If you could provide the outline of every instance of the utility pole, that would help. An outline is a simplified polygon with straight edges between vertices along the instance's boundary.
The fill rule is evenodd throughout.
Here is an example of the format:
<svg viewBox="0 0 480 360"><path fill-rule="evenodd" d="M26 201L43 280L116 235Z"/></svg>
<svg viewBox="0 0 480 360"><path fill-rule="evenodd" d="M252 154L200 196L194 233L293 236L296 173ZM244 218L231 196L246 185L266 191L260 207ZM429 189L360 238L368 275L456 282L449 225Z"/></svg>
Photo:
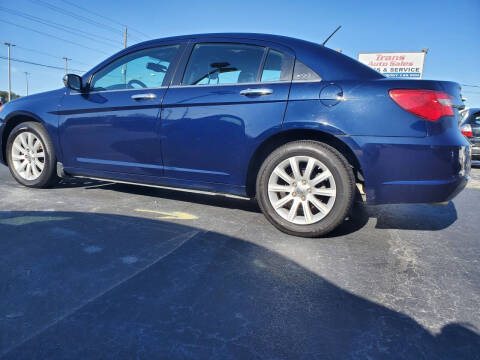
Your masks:
<svg viewBox="0 0 480 360"><path fill-rule="evenodd" d="M68 61L73 59L66 57L62 57L63 60L65 60L65 74L68 74Z"/></svg>
<svg viewBox="0 0 480 360"><path fill-rule="evenodd" d="M424 71L425 59L427 52L428 54L429 49L427 48L423 48L422 51L425 55L424 54L423 59L422 70L420 78L422 79L423 77Z"/></svg>
<svg viewBox="0 0 480 360"><path fill-rule="evenodd" d="M11 47L17 46L15 44L4 42L4 46L5 44L8 48L8 101L11 101L11 65L10 67L11 59L10 55L11 49Z"/></svg>
<svg viewBox="0 0 480 360"><path fill-rule="evenodd" d="M127 43L128 33L127 26L125 26L124 35L124 48L127 48ZM124 64L123 67L122 72L123 70L124 84L126 84L127 68L127 64Z"/></svg>
<svg viewBox="0 0 480 360"><path fill-rule="evenodd" d="M28 76L31 74L27 72L24 72L26 79L26 94L28 97L29 93L28 78Z"/></svg>

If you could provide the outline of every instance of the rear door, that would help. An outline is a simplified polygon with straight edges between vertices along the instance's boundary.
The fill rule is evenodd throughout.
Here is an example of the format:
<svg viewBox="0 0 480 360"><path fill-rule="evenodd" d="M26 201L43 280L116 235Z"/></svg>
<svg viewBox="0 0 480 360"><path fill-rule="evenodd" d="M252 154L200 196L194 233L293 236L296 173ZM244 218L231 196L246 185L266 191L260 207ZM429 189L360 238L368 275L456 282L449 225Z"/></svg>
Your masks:
<svg viewBox="0 0 480 360"><path fill-rule="evenodd" d="M208 41L198 41L190 44L189 55L184 60L184 71L177 72L174 82L165 96L161 113L162 141L165 175L180 181L188 180L198 182L222 183L244 185L250 150L258 137L281 126L290 89L294 55L291 50L275 45L248 40L216 39L209 38Z"/></svg>

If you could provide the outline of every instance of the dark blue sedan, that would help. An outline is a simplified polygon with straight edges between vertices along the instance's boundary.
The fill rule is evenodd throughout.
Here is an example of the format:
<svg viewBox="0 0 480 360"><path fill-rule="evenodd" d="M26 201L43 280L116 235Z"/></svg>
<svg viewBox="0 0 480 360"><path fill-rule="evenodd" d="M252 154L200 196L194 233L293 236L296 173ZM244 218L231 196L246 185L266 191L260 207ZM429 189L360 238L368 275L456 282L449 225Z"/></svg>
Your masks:
<svg viewBox="0 0 480 360"><path fill-rule="evenodd" d="M313 237L330 232L349 215L356 194L371 204L394 203L427 203L448 201L461 191L468 181L470 168L470 147L458 128L458 111L462 106L459 84L453 82L422 80L391 80L350 58L320 45L287 37L259 34L207 34L175 37L144 42L123 50L104 61L81 77L70 73L64 77L65 88L19 99L6 104L0 114L0 137L3 161L19 183L31 187L48 187L64 176L80 176L114 181L255 198L269 221L282 231L295 235Z"/></svg>

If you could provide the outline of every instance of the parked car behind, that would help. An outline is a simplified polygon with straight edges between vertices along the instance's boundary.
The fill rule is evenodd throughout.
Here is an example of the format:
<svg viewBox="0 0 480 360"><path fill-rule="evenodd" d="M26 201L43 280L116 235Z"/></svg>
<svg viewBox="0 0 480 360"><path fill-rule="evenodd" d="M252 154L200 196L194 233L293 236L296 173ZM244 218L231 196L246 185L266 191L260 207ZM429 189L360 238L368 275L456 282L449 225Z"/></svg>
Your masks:
<svg viewBox="0 0 480 360"><path fill-rule="evenodd" d="M472 156L472 160L476 162L476 164L480 164L480 108L470 108L463 111L462 112L463 119L460 125L462 134L468 139L472 146L472 150L471 152Z"/></svg>
<svg viewBox="0 0 480 360"><path fill-rule="evenodd" d="M462 106L459 83L445 81L389 79L351 58L320 45L297 39L274 35L237 33L192 35L147 41L120 51L81 76L69 74L64 77L64 88L15 100L5 105L0 115L1 155L17 182L30 187L53 186L60 176L78 176L256 198L267 219L280 230L294 235L314 237L327 233L339 225L350 212L357 188L370 204L444 202L454 197L468 182L470 167L470 146L458 128L458 108Z"/></svg>

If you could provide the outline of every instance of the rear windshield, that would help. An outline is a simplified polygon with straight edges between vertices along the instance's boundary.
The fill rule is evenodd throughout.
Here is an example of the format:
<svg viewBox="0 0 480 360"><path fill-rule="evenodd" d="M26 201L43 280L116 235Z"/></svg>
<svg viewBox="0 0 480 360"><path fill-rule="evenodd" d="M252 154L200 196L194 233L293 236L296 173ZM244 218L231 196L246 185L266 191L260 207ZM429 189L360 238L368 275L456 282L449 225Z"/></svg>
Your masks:
<svg viewBox="0 0 480 360"><path fill-rule="evenodd" d="M476 125L480 126L480 112L477 110L479 109L475 109L476 113L475 111L472 115L471 111L467 110L463 112L461 112L462 119L461 121L461 125L467 124Z"/></svg>
<svg viewBox="0 0 480 360"><path fill-rule="evenodd" d="M312 69L325 80L329 81L340 80L369 80L386 78L382 74L352 58L339 52L318 44L303 41L298 43L305 46L299 46L296 50L297 58Z"/></svg>
<svg viewBox="0 0 480 360"><path fill-rule="evenodd" d="M471 117L471 119L470 123L473 125L480 125L480 112L479 112L475 114Z"/></svg>

